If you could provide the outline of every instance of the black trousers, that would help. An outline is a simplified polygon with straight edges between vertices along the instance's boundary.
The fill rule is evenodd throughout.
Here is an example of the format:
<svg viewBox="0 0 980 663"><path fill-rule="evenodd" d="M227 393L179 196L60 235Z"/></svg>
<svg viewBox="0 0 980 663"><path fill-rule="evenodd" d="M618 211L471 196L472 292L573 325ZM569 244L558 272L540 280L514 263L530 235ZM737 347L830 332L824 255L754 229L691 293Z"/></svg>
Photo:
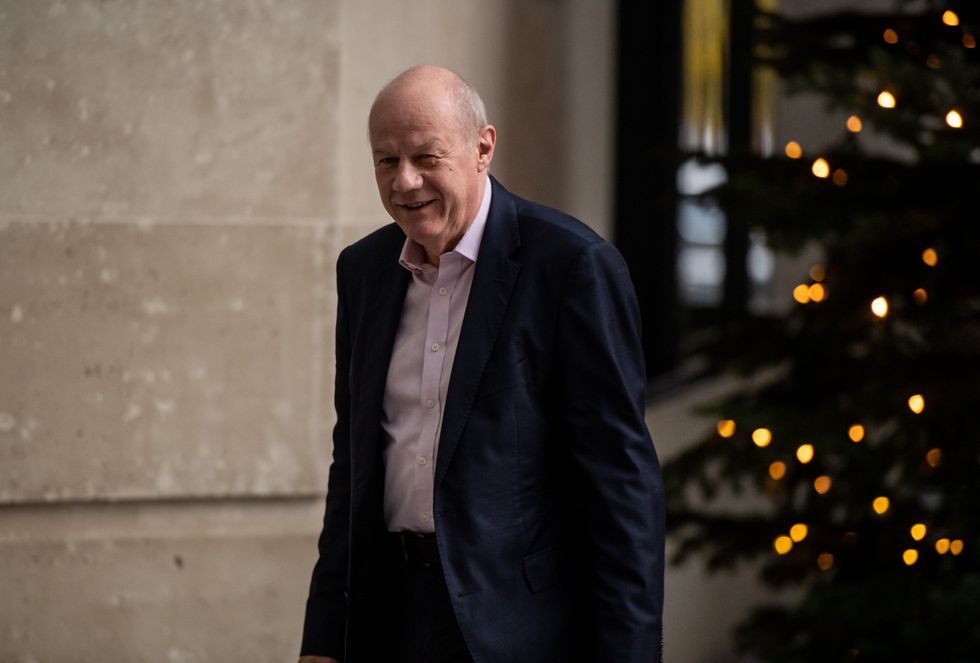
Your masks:
<svg viewBox="0 0 980 663"><path fill-rule="evenodd" d="M397 568L395 594L392 605L395 609L390 615L395 636L394 646L398 663L473 663L462 636L453 610L436 550L434 538L417 542L406 538L411 545L406 547L400 537L414 536L393 534L393 562Z"/></svg>

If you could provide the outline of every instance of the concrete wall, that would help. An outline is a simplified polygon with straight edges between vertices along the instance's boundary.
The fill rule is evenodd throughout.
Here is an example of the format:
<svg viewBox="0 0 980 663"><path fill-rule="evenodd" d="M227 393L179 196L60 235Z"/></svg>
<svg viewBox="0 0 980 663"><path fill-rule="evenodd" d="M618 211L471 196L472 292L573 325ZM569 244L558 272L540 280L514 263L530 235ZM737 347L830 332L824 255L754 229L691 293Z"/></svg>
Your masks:
<svg viewBox="0 0 980 663"><path fill-rule="evenodd" d="M0 0L0 419L0 661L290 661L296 655L329 455L332 368L333 262L340 247L387 221L376 199L365 135L366 112L376 88L404 67L429 60L456 68L483 92L500 136L494 171L513 191L562 207L609 233L612 149L613 4L596 0L421 0L409 3L374 0L94 0L52 1Z"/></svg>

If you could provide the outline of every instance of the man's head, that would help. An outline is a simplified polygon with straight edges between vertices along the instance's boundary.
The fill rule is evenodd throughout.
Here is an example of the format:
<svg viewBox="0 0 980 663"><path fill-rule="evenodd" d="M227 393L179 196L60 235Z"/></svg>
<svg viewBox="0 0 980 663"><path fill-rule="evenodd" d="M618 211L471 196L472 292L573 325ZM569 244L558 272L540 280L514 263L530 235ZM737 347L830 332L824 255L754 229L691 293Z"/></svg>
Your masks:
<svg viewBox="0 0 980 663"><path fill-rule="evenodd" d="M453 248L465 232L479 209L494 148L496 135L494 127L487 124L484 106L476 92L454 72L435 66L418 66L405 71L383 88L376 97L369 116L369 134L379 192L385 209L406 234L425 248L428 261L437 265L439 255Z"/></svg>

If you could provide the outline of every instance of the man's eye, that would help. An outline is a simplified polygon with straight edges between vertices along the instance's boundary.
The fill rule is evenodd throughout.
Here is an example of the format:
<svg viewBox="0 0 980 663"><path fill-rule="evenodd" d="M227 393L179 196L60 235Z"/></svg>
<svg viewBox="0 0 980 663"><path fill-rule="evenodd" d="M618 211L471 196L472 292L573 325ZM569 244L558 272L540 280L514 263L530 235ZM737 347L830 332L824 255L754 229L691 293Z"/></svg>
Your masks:
<svg viewBox="0 0 980 663"><path fill-rule="evenodd" d="M397 162L397 158L391 157L383 157L378 160L377 163L378 166L385 166L387 167L395 165Z"/></svg>
<svg viewBox="0 0 980 663"><path fill-rule="evenodd" d="M434 155L430 154L426 154L418 156L417 161L423 165L430 166L434 165L438 162L438 158Z"/></svg>

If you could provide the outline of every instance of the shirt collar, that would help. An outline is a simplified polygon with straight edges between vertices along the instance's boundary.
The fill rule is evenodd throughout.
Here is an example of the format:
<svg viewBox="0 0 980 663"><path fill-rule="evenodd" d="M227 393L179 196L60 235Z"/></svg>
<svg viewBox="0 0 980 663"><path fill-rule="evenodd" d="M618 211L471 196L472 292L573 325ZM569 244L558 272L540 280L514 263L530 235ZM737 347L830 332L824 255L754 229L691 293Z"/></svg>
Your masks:
<svg viewBox="0 0 980 663"><path fill-rule="evenodd" d="M492 189L489 176L487 177L482 200L479 210L464 235L453 249L446 253L457 253L475 264L478 255L488 216L492 193ZM406 237L399 259L401 266L414 273L421 273L425 262L425 255L424 248L412 239Z"/></svg>

